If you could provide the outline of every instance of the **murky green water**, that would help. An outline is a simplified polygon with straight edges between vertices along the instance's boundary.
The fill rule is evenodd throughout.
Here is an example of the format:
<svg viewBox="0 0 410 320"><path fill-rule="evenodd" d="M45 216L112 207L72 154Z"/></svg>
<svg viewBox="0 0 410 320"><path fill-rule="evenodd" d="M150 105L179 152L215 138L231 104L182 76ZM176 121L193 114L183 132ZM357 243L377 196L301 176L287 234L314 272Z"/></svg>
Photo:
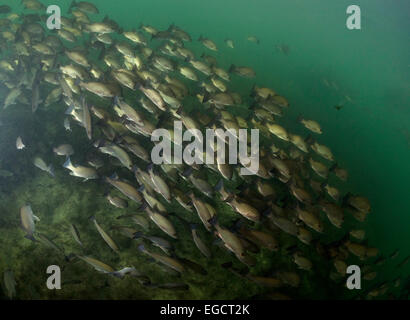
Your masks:
<svg viewBox="0 0 410 320"><path fill-rule="evenodd" d="M189 32L194 41L185 45L199 55L205 52L216 57L220 66L228 70L230 64L251 66L258 76L254 79L235 78L231 86L247 100L253 85L270 87L289 100L290 105L280 122L292 132L306 135L306 130L296 121L299 116L319 121L324 132L319 141L330 147L338 164L349 171L349 180L339 188L344 194L348 191L368 197L373 208L363 226L369 246L378 248L384 257L399 249L399 256L373 268L378 272L376 280L362 282L364 298L369 290L387 281L390 289L383 297L408 298L406 284L410 269L410 263L400 269L395 266L409 255L410 125L410 61L409 22L410 6L408 1L354 1L362 9L362 30L346 29L346 9L351 1L298 0L290 2L285 0L235 1L164 1L91 1L99 6L100 14L90 15L91 19L101 21L106 14L124 29L138 28L142 22L164 31L172 23ZM209 260L202 256L194 245L191 235L175 217L169 218L174 222L180 239L174 243L178 256L193 260L207 270L207 277L193 272L175 277L140 253L135 242L113 232L113 236L122 250L116 255L102 240L89 218L93 214L105 229L124 223L115 218L122 214L136 212L138 205L130 202L130 208L123 210L112 207L103 196L109 187L105 183L92 181L84 183L68 175L68 171L62 168L63 159L53 154L52 148L62 143L71 143L76 151L75 162L81 163L92 146L86 138L84 129L72 123L73 133L66 133L63 126L66 104L58 103L46 108L41 106L34 115L29 106L17 104L0 111L0 169L12 172L13 177L0 177L0 272L10 269L16 274L17 299L226 299L260 297L272 291L238 277L219 265L230 260L240 266L235 257L213 244L214 238L209 234L205 238L214 253L213 258ZM272 276L276 270L293 270L301 276L300 287L275 290L295 298L353 298L361 293L344 289L342 283L327 278L332 265L315 255L315 250L302 246L315 266L311 272L299 271L289 256L264 250L256 256L257 264L250 269L253 275ZM23 238L25 233L20 230L19 209L28 202L42 221L36 225L39 231L46 234L69 253L91 255L119 269L131 265L150 277L153 283L184 282L191 288L186 291L146 288L133 278L117 279L97 272L83 262L66 263L63 257L51 249ZM53 291L46 289L46 267L53 264L62 266L63 290ZM36 154L56 167L55 179L31 165ZM230 209L219 201L211 200L227 227L237 217ZM336 240L353 225L361 227L360 223L348 220L343 232L327 224L325 239ZM69 222L79 226L85 248L81 249L73 240L68 228ZM200 35L210 38L219 46L219 52L211 52L196 41ZM102 168L102 175L109 175L115 170L125 178L133 181L133 175L121 168ZM198 220L196 213L188 214L174 202L168 211L184 215L191 221ZM14 141L20 135L28 147L22 151L16 150ZM42 1L46 4L61 4L63 15L67 15L68 1ZM290 236L279 235L280 245L297 243ZM22 13L22 7L18 1L12 1L13 12ZM245 40L250 34L259 37L259 45ZM228 37L234 41L235 49L228 48L223 41ZM0 101L4 100L8 90L2 85L0 92ZM394 289L391 281L401 277L401 286ZM363 262L352 258L351 263L371 265L373 260ZM152 234L163 236L159 230L152 226ZM288 46L288 55L277 48ZM217 179L211 175L210 182L217 183ZM4 284L2 298L7 297ZM334 109L336 105L344 106L341 110Z"/></svg>

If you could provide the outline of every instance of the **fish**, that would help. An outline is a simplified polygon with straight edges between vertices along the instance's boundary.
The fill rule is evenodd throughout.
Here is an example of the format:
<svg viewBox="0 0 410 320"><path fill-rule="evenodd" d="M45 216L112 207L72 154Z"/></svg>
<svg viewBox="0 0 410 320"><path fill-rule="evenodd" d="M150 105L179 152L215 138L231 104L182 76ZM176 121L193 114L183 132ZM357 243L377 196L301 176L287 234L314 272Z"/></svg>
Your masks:
<svg viewBox="0 0 410 320"><path fill-rule="evenodd" d="M112 205L118 208L120 208L124 209L128 207L128 203L127 201L123 199L118 197L112 196L109 194L107 194L106 198Z"/></svg>
<svg viewBox="0 0 410 320"><path fill-rule="evenodd" d="M170 255L170 251L174 250L173 249L173 247L170 242L163 238L152 236L145 235L141 232L136 232L134 235L134 239L138 239L141 238L145 239L149 241L155 246L159 248L163 251L168 255Z"/></svg>
<svg viewBox="0 0 410 320"><path fill-rule="evenodd" d="M236 66L233 64L232 64L229 69L228 73L233 73L246 78L252 78L256 77L256 74L254 70L250 67L240 66Z"/></svg>
<svg viewBox="0 0 410 320"><path fill-rule="evenodd" d="M215 229L215 231L217 235L222 241L227 249L234 253L239 260L245 256L245 250L240 240L234 233L223 227L221 227L217 221L216 217L213 217L209 222Z"/></svg>
<svg viewBox="0 0 410 320"><path fill-rule="evenodd" d="M103 273L110 274L114 273L115 271L112 267L94 258L88 256L84 256L78 255L77 257L90 265L96 270Z"/></svg>
<svg viewBox="0 0 410 320"><path fill-rule="evenodd" d="M118 95L118 90L108 84L105 83L92 81L88 82L81 81L77 84L85 90L94 94L102 98L113 98Z"/></svg>
<svg viewBox="0 0 410 320"><path fill-rule="evenodd" d="M186 271L195 273L194 280L213 288L207 274L218 279L219 265L213 262L230 254L235 261L221 265L255 290L269 290L262 295L250 295L270 299L291 299L277 289L295 293L294 298L304 298L306 282L317 278L314 266L321 272L320 276L343 286L349 260L359 258L363 277L371 286L357 299L396 296L408 286L403 277L382 282L383 275L371 265L379 266L399 255L399 250L386 255L368 244L365 221L369 213L375 210L367 197L347 188L348 170L342 167L344 161L333 154L334 141L326 140L324 123L298 110L304 106L296 103L293 111L287 109L293 104L291 99L282 95L275 79L262 79L251 61L236 62L239 52L249 42L260 45L258 36L245 34L242 40L226 37L212 40L203 36L193 39L189 31L173 24L162 30L146 23L126 26L110 18L98 8L95 1L70 1L65 15L61 16L61 28L50 33L45 24L47 7L39 0L22 0L23 12L14 13L11 5L0 4L0 88L4 113L0 124L2 132L20 122L26 130L19 131L11 140L21 134L16 140L16 159L6 157L0 164L0 187L6 189L22 177L18 165L33 148L40 150L31 158L36 167L54 176L53 166L45 163L47 152L66 157L63 167L69 170L71 176L96 181L85 188L94 225L106 244L122 257L119 264L111 266L89 255L88 240L79 236L85 230L80 220L68 215L62 231L71 233L72 242L82 254L65 255L66 244L50 238L50 233L62 229L49 219L43 219L38 227L29 203L20 208L20 218L25 237L54 249L69 262L76 258L90 265L96 270L117 279L106 281L96 286L98 290L136 279L147 291L148 296L165 293L159 290L196 289L184 281L159 283L154 271L148 277L138 270L152 267L141 260L138 269L126 262L135 240L139 250L159 263L166 276L179 276ZM194 130L197 141L203 142L203 133L209 129L215 130L220 143L211 143L212 152L228 147L231 138L241 138L239 129L256 130L260 132L259 169L254 176L244 175L241 170L247 164L229 164L226 157L213 157L214 163L181 163L176 151L171 162L153 165L150 152L160 141L152 141L156 129L169 129L171 146L183 148L190 143L179 141L173 123L180 120L186 130ZM353 101L330 75L320 75L319 89L331 89L330 93L341 93L343 99L327 107L340 111ZM112 205L124 211L104 221L105 231L95 219L94 201L100 201L108 213ZM16 298L14 276L5 274L5 296ZM291 49L286 43L277 43L272 51L288 56ZM45 120L50 121L45 139L32 143L40 132ZM27 106L34 126L12 116L23 114ZM263 47L248 45L255 60ZM409 261L408 257L394 263L399 268L404 268ZM215 256L211 241L224 250ZM65 284L81 284L85 279L66 280ZM40 298L41 293L29 288L28 295ZM70 158L76 156L83 165L73 165ZM207 263L202 266L193 260L193 255ZM65 184L70 191L77 179L67 176L74 184ZM114 241L118 231L124 238L121 242ZM53 187L35 179L34 183L49 188ZM102 180L104 185L99 192L95 189ZM46 214L36 202L35 210ZM254 152L247 139L247 152ZM201 233L201 223L209 233ZM196 154L195 161L206 155ZM325 261L329 268L319 268ZM124 225L111 225L116 220ZM233 266L239 260L240 269Z"/></svg>
<svg viewBox="0 0 410 320"><path fill-rule="evenodd" d="M0 177L7 178L5 177L10 177L14 176L14 173L6 170L0 169Z"/></svg>
<svg viewBox="0 0 410 320"><path fill-rule="evenodd" d="M143 86L144 85L140 85L136 87L142 92L154 105L160 109L160 110L165 111L167 110L167 108L166 104L161 96L156 90L149 87Z"/></svg>
<svg viewBox="0 0 410 320"><path fill-rule="evenodd" d="M65 118L64 120L64 124L63 122L65 130L70 132L72 131L70 123L69 118Z"/></svg>
<svg viewBox="0 0 410 320"><path fill-rule="evenodd" d="M290 47L288 45L284 44L280 44L275 46L277 52L279 52L285 54L287 57L290 53Z"/></svg>
<svg viewBox="0 0 410 320"><path fill-rule="evenodd" d="M198 198L192 193L190 193L189 196L191 198L192 202L193 205L196 210L199 217L204 225L208 231L211 231L212 226L210 222L209 222L213 217L214 215L209 209L205 202Z"/></svg>
<svg viewBox="0 0 410 320"><path fill-rule="evenodd" d="M175 239L179 238L178 237L175 228L169 219L163 215L155 211L154 211L147 207L145 210L147 213L150 219L164 232L171 237Z"/></svg>
<svg viewBox="0 0 410 320"><path fill-rule="evenodd" d="M289 135L286 129L279 125L275 123L269 123L267 125L269 132L270 132L278 138L285 141L289 141L290 140Z"/></svg>
<svg viewBox="0 0 410 320"><path fill-rule="evenodd" d="M129 217L133 220L134 223L140 226L146 231L147 231L150 229L149 222L144 216L138 214L135 214L131 215L125 215L117 217L117 219Z"/></svg>
<svg viewBox="0 0 410 320"><path fill-rule="evenodd" d="M305 257L299 252L295 252L297 253L294 253L293 258L295 263L298 267L298 268L303 270L310 271L311 270L313 266L312 262Z"/></svg>
<svg viewBox="0 0 410 320"><path fill-rule="evenodd" d="M62 249L50 239L45 235L40 233L37 233L37 239L45 245L51 248L52 248L61 254L66 258L66 261L69 261L69 257L65 255L64 250Z"/></svg>
<svg viewBox="0 0 410 320"><path fill-rule="evenodd" d="M142 276L140 272L135 269L137 268L133 267L126 267L112 273L112 275L118 278L122 279L127 275L129 275L133 277L140 277Z"/></svg>
<svg viewBox="0 0 410 320"><path fill-rule="evenodd" d="M215 42L207 38L205 38L201 35L198 40L200 42L207 48L213 51L218 51L217 44L216 46Z"/></svg>
<svg viewBox="0 0 410 320"><path fill-rule="evenodd" d="M96 227L99 233L104 240L113 251L118 252L119 250L119 248L112 238L105 232L97 222L95 217L93 216L90 218Z"/></svg>
<svg viewBox="0 0 410 320"><path fill-rule="evenodd" d="M0 14L7 14L11 12L11 7L7 5L1 5L0 8Z"/></svg>
<svg viewBox="0 0 410 320"><path fill-rule="evenodd" d="M339 206L337 204L321 200L320 202L319 200L319 204L321 208L326 214L329 220L335 227L340 228L341 228L344 221L344 214L343 209Z"/></svg>
<svg viewBox="0 0 410 320"><path fill-rule="evenodd" d="M83 178L85 182L86 181L93 179L98 179L98 175L95 169L93 168L83 166L79 165L73 165L69 156L66 161L63 165L63 167L71 171L70 174L71 175L75 177Z"/></svg>
<svg viewBox="0 0 410 320"><path fill-rule="evenodd" d="M115 97L114 99L115 104L124 112L124 116L125 116L131 121L140 126L144 126L144 122L142 120L142 116L132 107L123 101L118 97Z"/></svg>
<svg viewBox="0 0 410 320"><path fill-rule="evenodd" d="M92 3L84 1L80 1L78 2L74 0L70 3L69 12L72 8L76 8L86 13L93 14L98 14L99 12L98 8Z"/></svg>
<svg viewBox="0 0 410 320"><path fill-rule="evenodd" d="M209 259L210 257L211 259L211 252L204 242L203 241L199 236L197 228L197 225L193 224L191 226L193 240L199 250L203 255Z"/></svg>
<svg viewBox="0 0 410 320"><path fill-rule="evenodd" d="M258 230L256 230L244 227L245 226L240 226L238 231L240 235L244 236L246 239L254 243L260 247L266 248L267 249L271 251L278 251L279 249L279 244L276 238L272 235L266 232Z"/></svg>
<svg viewBox="0 0 410 320"><path fill-rule="evenodd" d="M235 47L234 43L232 39L225 39L225 42L228 47L232 49L236 48Z"/></svg>
<svg viewBox="0 0 410 320"><path fill-rule="evenodd" d="M53 152L60 156L70 156L74 154L74 150L72 146L69 144L62 144L57 147L53 148Z"/></svg>
<svg viewBox="0 0 410 320"><path fill-rule="evenodd" d="M161 289L174 290L187 290L189 289L189 285L184 283L176 282L178 283L169 282L171 283L153 284L148 284L147 286L151 288Z"/></svg>
<svg viewBox="0 0 410 320"><path fill-rule="evenodd" d="M80 237L80 234L77 228L74 224L70 224L70 231L73 236L74 240L81 246L83 246L83 244Z"/></svg>
<svg viewBox="0 0 410 320"><path fill-rule="evenodd" d="M105 22L93 22L95 23L87 24L85 26L86 30L87 30L92 33L105 34L114 33L115 31L115 30L112 26Z"/></svg>
<svg viewBox="0 0 410 320"><path fill-rule="evenodd" d="M92 67L91 66L86 56L81 52L75 50L71 51L70 50L66 50L65 53L68 58L72 61L83 67L88 68Z"/></svg>
<svg viewBox="0 0 410 320"><path fill-rule="evenodd" d="M12 105L16 104L18 99L22 93L22 91L20 87L15 87L17 88L13 88L7 95L4 101L3 109L5 109Z"/></svg>
<svg viewBox="0 0 410 320"><path fill-rule="evenodd" d="M317 121L312 120L308 120L301 118L299 120L304 127L314 133L318 134L322 134L323 132L321 128L321 127Z"/></svg>
<svg viewBox="0 0 410 320"><path fill-rule="evenodd" d="M48 173L53 177L55 177L54 168L52 164L48 165L45 163L43 159L38 156L36 156L33 161L33 164L38 168Z"/></svg>
<svg viewBox="0 0 410 320"><path fill-rule="evenodd" d="M20 211L21 225L26 234L25 238L30 239L28 240L37 241L34 237L35 227L35 221L40 221L40 219L36 216L34 214L30 205L26 205L22 207L21 206Z"/></svg>
<svg viewBox="0 0 410 320"><path fill-rule="evenodd" d="M92 124L90 112L88 106L86 102L85 97L82 97L81 102L83 114L82 117L82 123L86 131L88 139L91 140L92 138Z"/></svg>
<svg viewBox="0 0 410 320"><path fill-rule="evenodd" d="M261 216L257 209L256 209L249 204L235 196L229 199L229 197L226 201L233 209L247 219L251 220L252 221L257 222L260 220Z"/></svg>
<svg viewBox="0 0 410 320"><path fill-rule="evenodd" d="M166 201L170 202L171 200L171 193L169 188L167 184L163 178L154 172L152 163L148 168L148 171L150 175L153 185L154 183L155 188L163 197Z"/></svg>
<svg viewBox="0 0 410 320"><path fill-rule="evenodd" d="M185 270L185 268L181 262L174 258L154 253L147 250L143 244L142 244L138 246L138 249L142 252L148 255L155 260L163 264L180 273L183 273Z"/></svg>
<svg viewBox="0 0 410 320"><path fill-rule="evenodd" d="M19 136L16 140L16 147L18 150L22 150L26 147L22 140L23 139Z"/></svg>
<svg viewBox="0 0 410 320"><path fill-rule="evenodd" d="M193 186L205 195L210 198L212 198L214 193L214 191L210 184L205 180L199 177L196 177L193 173L192 168L188 168L181 176L185 179L186 177L193 185Z"/></svg>
<svg viewBox="0 0 410 320"><path fill-rule="evenodd" d="M16 296L16 283L13 271L11 270L6 270L3 275L4 285L6 289L7 293L7 297L11 300ZM0 6L0 10L1 12L1 8Z"/></svg>
<svg viewBox="0 0 410 320"><path fill-rule="evenodd" d="M302 209L299 207L297 207L296 211L299 219L302 221L309 227L316 231L316 232L323 233L324 229L323 223L321 221L318 215L314 212L310 210L306 210Z"/></svg>
<svg viewBox="0 0 410 320"><path fill-rule="evenodd" d="M255 36L248 36L247 39L247 41L252 42L258 44L260 44L260 40Z"/></svg>
<svg viewBox="0 0 410 320"><path fill-rule="evenodd" d="M334 157L332 152L331 151L327 146L319 144L320 143L315 142L314 143L311 147L317 154L330 161L334 161Z"/></svg>
<svg viewBox="0 0 410 320"><path fill-rule="evenodd" d="M98 148L100 152L111 155L119 160L123 166L130 170L132 170L133 166L133 164L131 159L127 153L122 148L117 145L113 143L107 143L103 142L101 146L101 143Z"/></svg>

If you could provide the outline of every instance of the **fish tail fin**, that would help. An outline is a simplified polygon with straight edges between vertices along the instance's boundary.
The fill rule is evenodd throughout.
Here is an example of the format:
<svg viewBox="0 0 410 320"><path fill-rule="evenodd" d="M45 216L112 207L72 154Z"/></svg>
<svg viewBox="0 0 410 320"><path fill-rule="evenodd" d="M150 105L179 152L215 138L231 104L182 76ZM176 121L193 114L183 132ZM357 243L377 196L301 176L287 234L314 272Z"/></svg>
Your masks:
<svg viewBox="0 0 410 320"><path fill-rule="evenodd" d="M138 231L133 234L133 239L138 239L142 237L143 235L144 234L140 231Z"/></svg>
<svg viewBox="0 0 410 320"><path fill-rule="evenodd" d="M54 167L51 163L48 168L48 170L51 176L54 177L55 177L55 172Z"/></svg>
<svg viewBox="0 0 410 320"><path fill-rule="evenodd" d="M231 73L235 70L236 66L233 64L229 67L228 72Z"/></svg>
<svg viewBox="0 0 410 320"><path fill-rule="evenodd" d="M72 165L70 157L68 156L64 164L63 163L63 167L68 169L72 167Z"/></svg>
<svg viewBox="0 0 410 320"><path fill-rule="evenodd" d="M143 201L143 202L139 208L138 207L138 211L144 211L148 206L147 202Z"/></svg>
<svg viewBox="0 0 410 320"><path fill-rule="evenodd" d="M120 102L120 100L118 96L115 96L113 99L114 105L117 105L118 106Z"/></svg>

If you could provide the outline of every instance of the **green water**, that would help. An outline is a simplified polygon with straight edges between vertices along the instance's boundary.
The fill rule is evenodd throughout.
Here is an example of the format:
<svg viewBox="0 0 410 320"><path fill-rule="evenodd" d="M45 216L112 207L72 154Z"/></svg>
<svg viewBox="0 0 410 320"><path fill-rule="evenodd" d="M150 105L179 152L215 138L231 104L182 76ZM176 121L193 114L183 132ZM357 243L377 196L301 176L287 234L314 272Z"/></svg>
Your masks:
<svg viewBox="0 0 410 320"><path fill-rule="evenodd" d="M142 22L163 30L173 23L189 32L194 40L203 35L215 41L219 48L218 53L212 53L226 70L231 64L252 66L258 75L255 80L236 79L235 86L247 92L255 84L273 88L290 101L290 107L281 121L298 134L304 131L295 121L300 116L317 120L324 132L319 141L331 148L339 165L349 170L349 180L342 189L369 197L372 208L365 225L369 245L379 248L383 255L388 255L398 248L401 255L378 269L378 282L401 277L403 283L409 274L410 265L398 270L394 265L410 254L410 209L410 81L409 2L405 0L386 1L380 0L354 1L362 9L362 30L346 29L346 9L353 1L298 0L281 0L167 1L163 0L115 1L94 1L101 13L91 18L99 21L107 14L125 29L137 28ZM95 214L106 228L115 223L119 210L109 206L103 196L105 186L90 182L83 184L71 177L59 166L55 180L32 166L29 157L39 153L47 161L61 165L51 151L52 146L66 141L74 145L77 155L90 147L74 143L85 139L83 131L77 128L67 140L62 124L64 107L46 111L40 109L34 118L29 110L13 105L1 119L5 124L0 130L1 166L17 174L0 185L0 229L2 240L0 244L0 272L11 267L16 275L18 298L65 299L174 299L247 298L263 293L264 289L240 279L219 267L222 262L235 259L218 249L213 260L208 261L198 253L188 235L182 235L176 250L183 256L192 258L205 267L210 276L189 275L182 278L191 285L188 292L146 289L134 281L110 279L81 263L66 267L68 280L81 279L83 283L58 291L47 290L45 269L48 265L64 263L53 251L34 244L23 238L23 232L19 230L19 208L28 202L42 219L40 223L53 227L40 230L49 232L68 252L76 250L66 225L68 220L82 226L83 243L89 243L86 250L104 261L123 267L133 264L162 282L171 277L138 253L135 245L119 257L113 256L87 218ZM297 298L351 298L354 294L323 279L303 275L301 290L283 291ZM279 258L262 252L254 271L268 274ZM37 147L22 156L15 148L15 137L25 135L28 145L36 143ZM68 1L42 1L46 4L61 4L63 15L67 13ZM288 45L291 52L287 56L275 48L282 43ZM223 44L226 37L235 40L235 50L229 49ZM245 41L248 35L255 35L261 40L259 45ZM190 47L197 53L207 51L196 41ZM14 12L22 12L18 1L13 1ZM131 245L117 236L120 247ZM375 283L365 281L364 291ZM339 112L334 105L344 105ZM280 265L292 265L279 260ZM395 296L403 298L396 289ZM329 88L324 82L334 83ZM324 268L318 261L317 268Z"/></svg>

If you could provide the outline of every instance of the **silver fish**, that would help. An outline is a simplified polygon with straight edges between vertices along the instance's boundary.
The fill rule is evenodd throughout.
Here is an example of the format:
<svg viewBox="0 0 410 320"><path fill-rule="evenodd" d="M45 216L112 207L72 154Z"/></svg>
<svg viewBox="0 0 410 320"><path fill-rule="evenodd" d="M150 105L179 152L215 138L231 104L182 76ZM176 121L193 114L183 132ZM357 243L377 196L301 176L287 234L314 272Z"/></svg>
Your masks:
<svg viewBox="0 0 410 320"><path fill-rule="evenodd" d="M7 296L11 299L16 296L16 287L15 289L16 284L13 271L9 270L8 270L4 272L4 284L7 291Z"/></svg>
<svg viewBox="0 0 410 320"><path fill-rule="evenodd" d="M92 179L97 179L98 175L95 169L93 168L86 167L77 165L76 166L72 164L70 157L68 157L66 161L63 165L63 167L71 171L70 175L77 177L84 178L84 182L85 181Z"/></svg>
<svg viewBox="0 0 410 320"><path fill-rule="evenodd" d="M20 211L21 225L26 234L25 238L35 241L34 235L35 229L35 221L41 221L38 217L34 215L32 209L30 205L26 205L21 208Z"/></svg>
<svg viewBox="0 0 410 320"><path fill-rule="evenodd" d="M26 147L22 140L23 139L19 136L16 141L16 148L19 150L21 150L25 148Z"/></svg>
<svg viewBox="0 0 410 320"><path fill-rule="evenodd" d="M34 158L33 164L38 168L48 173L52 176L54 177L55 176L54 171L52 164L51 164L47 166L43 159L42 159L38 156Z"/></svg>

